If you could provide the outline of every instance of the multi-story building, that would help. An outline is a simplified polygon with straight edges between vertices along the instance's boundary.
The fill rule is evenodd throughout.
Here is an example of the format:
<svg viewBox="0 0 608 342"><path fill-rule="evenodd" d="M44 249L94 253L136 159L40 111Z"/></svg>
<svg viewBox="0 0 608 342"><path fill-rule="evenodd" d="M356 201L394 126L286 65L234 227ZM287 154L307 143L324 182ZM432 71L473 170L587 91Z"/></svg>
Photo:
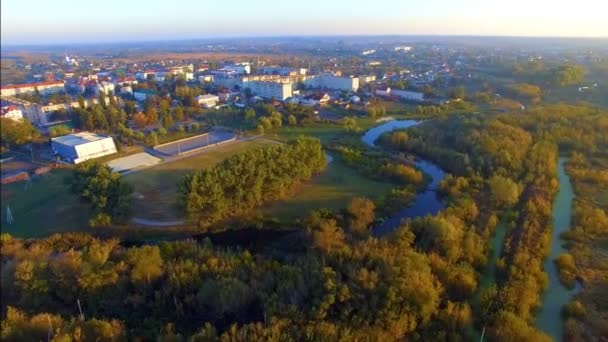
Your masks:
<svg viewBox="0 0 608 342"><path fill-rule="evenodd" d="M48 81L46 82L42 82L25 84L9 85L4 86L0 87L0 92L2 96L12 96L20 94L29 94L34 93L37 91L42 95L47 95L61 92L65 91L64 85L64 81Z"/></svg>
<svg viewBox="0 0 608 342"><path fill-rule="evenodd" d="M357 91L359 87L359 78L357 77L336 76L331 74L322 74L320 75L307 77L304 81L304 85L314 88L333 89L338 90Z"/></svg>
<svg viewBox="0 0 608 342"><path fill-rule="evenodd" d="M282 82L264 81L250 81L248 82L243 82L242 88L246 89L250 89L252 93L258 96L265 98L274 98L282 101L292 96L292 86L291 82L287 82L283 83Z"/></svg>

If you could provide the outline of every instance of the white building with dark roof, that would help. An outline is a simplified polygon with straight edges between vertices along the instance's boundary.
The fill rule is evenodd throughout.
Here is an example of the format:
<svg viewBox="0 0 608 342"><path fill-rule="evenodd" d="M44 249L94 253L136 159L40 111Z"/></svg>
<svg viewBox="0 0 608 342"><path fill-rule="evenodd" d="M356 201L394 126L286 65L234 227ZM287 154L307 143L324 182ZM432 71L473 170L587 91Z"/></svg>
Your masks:
<svg viewBox="0 0 608 342"><path fill-rule="evenodd" d="M90 132L79 132L81 133L71 134L51 139L51 146L54 153L60 156L65 160L71 163L76 164L89 160L112 154L117 152L113 138L111 137Z"/></svg>

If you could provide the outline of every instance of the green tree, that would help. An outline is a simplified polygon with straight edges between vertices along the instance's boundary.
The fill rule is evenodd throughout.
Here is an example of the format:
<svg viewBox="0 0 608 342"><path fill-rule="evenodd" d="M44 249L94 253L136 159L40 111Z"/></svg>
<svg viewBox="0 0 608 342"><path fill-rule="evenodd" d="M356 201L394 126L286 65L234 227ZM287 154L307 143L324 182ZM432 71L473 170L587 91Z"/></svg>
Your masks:
<svg viewBox="0 0 608 342"><path fill-rule="evenodd" d="M175 109L175 120L178 122L180 122L184 120L184 111L182 106L177 106Z"/></svg>
<svg viewBox="0 0 608 342"><path fill-rule="evenodd" d="M162 273L163 260L161 256L159 246L144 246L140 248L133 248L128 251L127 259L131 269L130 278L135 283L145 283L149 285L151 281L157 279Z"/></svg>
<svg viewBox="0 0 608 342"><path fill-rule="evenodd" d="M466 94L465 88L462 86L456 86L458 87L451 88L449 91L449 97L452 99L464 99Z"/></svg>
<svg viewBox="0 0 608 342"><path fill-rule="evenodd" d="M574 85L582 83L584 79L586 71L584 67L576 64L569 63L558 67L552 70L551 75L552 82L557 85L562 86Z"/></svg>
<svg viewBox="0 0 608 342"><path fill-rule="evenodd" d="M288 118L288 124L291 126L296 126L297 124L297 118L293 115L289 115Z"/></svg>
<svg viewBox="0 0 608 342"><path fill-rule="evenodd" d="M81 196L81 198L90 203L93 211L93 218L91 222L93 226L108 226L112 221L121 222L127 219L130 213L132 188L129 184L122 181L121 177L118 173L114 173L108 166L97 163L87 162L78 165L70 181L71 186L73 191Z"/></svg>
<svg viewBox="0 0 608 342"><path fill-rule="evenodd" d="M22 145L31 142L39 136L38 131L26 120L18 120L18 121L7 118L0 118L0 133L2 144L9 148L12 146Z"/></svg>
<svg viewBox="0 0 608 342"><path fill-rule="evenodd" d="M168 112L167 112L162 115L162 126L167 129L169 129L173 126L174 122L172 117L170 113Z"/></svg>

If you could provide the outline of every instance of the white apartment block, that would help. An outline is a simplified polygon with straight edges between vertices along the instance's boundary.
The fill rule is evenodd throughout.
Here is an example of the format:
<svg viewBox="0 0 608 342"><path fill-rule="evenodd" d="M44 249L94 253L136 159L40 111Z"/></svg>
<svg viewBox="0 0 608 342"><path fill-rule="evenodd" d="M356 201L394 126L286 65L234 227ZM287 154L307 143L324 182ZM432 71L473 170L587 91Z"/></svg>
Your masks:
<svg viewBox="0 0 608 342"><path fill-rule="evenodd" d="M62 92L65 90L63 81L51 81L47 82L42 82L25 84L9 85L4 86L0 87L0 94L3 96L12 96L20 94L28 94L35 93L37 89L41 95L47 95Z"/></svg>
<svg viewBox="0 0 608 342"><path fill-rule="evenodd" d="M274 98L278 100L283 101L288 98L292 96L292 84L289 82L283 83L279 82L267 81L252 81L248 82L244 82L242 87L245 89L250 89L252 93L258 96L265 98Z"/></svg>
<svg viewBox="0 0 608 342"><path fill-rule="evenodd" d="M357 91L359 87L359 78L355 77L337 76L329 74L323 74L321 75L308 77L304 82L305 85L314 88L332 89L337 90Z"/></svg>

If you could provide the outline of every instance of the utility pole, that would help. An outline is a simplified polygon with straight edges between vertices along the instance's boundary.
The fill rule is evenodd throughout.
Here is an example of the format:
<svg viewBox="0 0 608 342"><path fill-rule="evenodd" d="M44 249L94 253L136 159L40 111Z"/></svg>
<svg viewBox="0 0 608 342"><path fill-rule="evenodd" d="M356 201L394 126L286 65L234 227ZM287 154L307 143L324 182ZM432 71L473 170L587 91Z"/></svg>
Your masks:
<svg viewBox="0 0 608 342"><path fill-rule="evenodd" d="M50 318L50 315L47 314L47 319L49 324L49 328L47 336L47 342L50 342L53 333L53 329L52 322Z"/></svg>
<svg viewBox="0 0 608 342"><path fill-rule="evenodd" d="M80 315L79 316L80 320L83 321L84 321L85 318L83 313L82 310L81 305L79 299L77 299L77 303Z"/></svg>
<svg viewBox="0 0 608 342"><path fill-rule="evenodd" d="M9 205L7 205L6 214L6 223L9 224L13 224L14 222L14 220L11 209L10 209Z"/></svg>

